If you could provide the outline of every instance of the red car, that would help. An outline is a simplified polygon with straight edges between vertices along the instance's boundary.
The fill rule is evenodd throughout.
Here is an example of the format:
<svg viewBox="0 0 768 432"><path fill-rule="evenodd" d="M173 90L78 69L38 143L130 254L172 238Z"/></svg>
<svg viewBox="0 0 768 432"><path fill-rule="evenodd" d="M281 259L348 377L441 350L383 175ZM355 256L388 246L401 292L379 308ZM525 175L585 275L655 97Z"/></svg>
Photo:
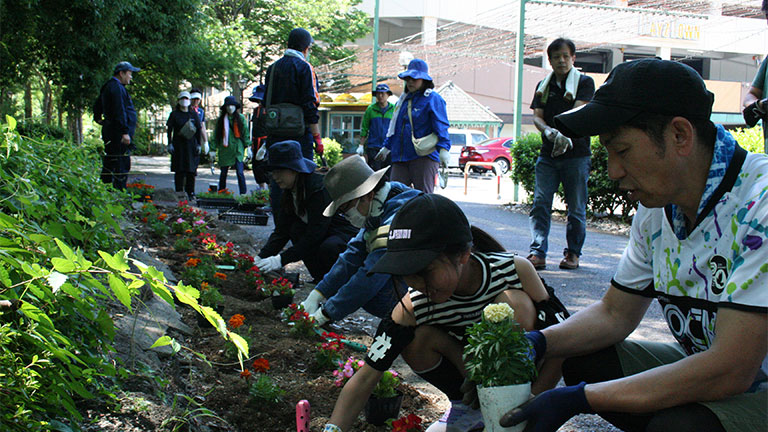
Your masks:
<svg viewBox="0 0 768 432"><path fill-rule="evenodd" d="M496 162L501 168L502 174L506 174L510 169L512 161L510 150L514 142L514 137L500 137L486 140L472 146L467 146L463 147L459 160L460 167L463 171L467 162ZM479 167L473 167L473 171L486 172L489 168L478 166Z"/></svg>

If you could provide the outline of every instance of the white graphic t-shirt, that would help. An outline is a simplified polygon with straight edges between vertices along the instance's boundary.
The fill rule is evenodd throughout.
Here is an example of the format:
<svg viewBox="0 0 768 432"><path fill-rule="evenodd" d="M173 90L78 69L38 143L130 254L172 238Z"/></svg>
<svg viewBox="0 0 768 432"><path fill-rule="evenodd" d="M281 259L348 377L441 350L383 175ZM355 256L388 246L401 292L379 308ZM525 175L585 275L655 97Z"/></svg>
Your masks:
<svg viewBox="0 0 768 432"><path fill-rule="evenodd" d="M670 223L668 209L639 207L632 224L629 243L621 258L613 284L621 290L657 298L663 309L664 316L672 333L688 355L707 350L714 341L717 312L719 308L729 308L758 313L768 313L768 156L761 154L752 154L738 148L718 190L714 193L706 210L700 214L693 230L684 239L678 239ZM768 356L762 363L763 373L768 372Z"/></svg>

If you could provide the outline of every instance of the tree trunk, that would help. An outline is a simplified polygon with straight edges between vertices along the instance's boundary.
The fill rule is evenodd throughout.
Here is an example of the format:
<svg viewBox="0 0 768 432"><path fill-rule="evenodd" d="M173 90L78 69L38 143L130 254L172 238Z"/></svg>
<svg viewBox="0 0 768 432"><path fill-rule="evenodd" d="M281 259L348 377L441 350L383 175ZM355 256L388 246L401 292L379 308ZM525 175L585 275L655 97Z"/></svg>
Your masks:
<svg viewBox="0 0 768 432"><path fill-rule="evenodd" d="M26 82L24 89L24 114L25 120L32 120L32 91L31 86L29 82Z"/></svg>
<svg viewBox="0 0 768 432"><path fill-rule="evenodd" d="M49 125L52 123L53 115L53 98L51 85L49 80L42 76L44 82L43 89L43 109L44 113L45 123Z"/></svg>
<svg viewBox="0 0 768 432"><path fill-rule="evenodd" d="M67 113L67 126L72 136L73 143L78 144L82 144L83 140L82 131L82 111L79 109L70 109Z"/></svg>

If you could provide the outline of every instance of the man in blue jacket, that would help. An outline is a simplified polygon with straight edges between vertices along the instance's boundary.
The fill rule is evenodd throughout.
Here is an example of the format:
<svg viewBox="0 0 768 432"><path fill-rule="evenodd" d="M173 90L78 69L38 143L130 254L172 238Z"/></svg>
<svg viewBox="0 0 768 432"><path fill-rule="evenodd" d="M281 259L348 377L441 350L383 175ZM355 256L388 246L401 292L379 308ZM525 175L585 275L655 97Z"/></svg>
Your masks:
<svg viewBox="0 0 768 432"><path fill-rule="evenodd" d="M313 316L318 325L340 320L360 308L380 318L389 314L404 292L396 292L391 275L385 274L368 274L373 265L377 263L386 250L389 224L400 207L420 193L398 182L388 182L384 178L387 168L374 172L360 156L354 155L341 161L326 174L324 183L333 200L324 213L328 218L341 210L353 226L363 229L347 244L347 249L341 254L331 269L302 303L306 312Z"/></svg>
<svg viewBox="0 0 768 432"><path fill-rule="evenodd" d="M386 138L386 134L394 111L394 104L387 100L393 94L387 84L378 84L372 93L376 101L368 106L363 117L361 128L361 141L357 151L360 156L365 156L370 167L375 171L388 167L391 163L390 157L380 161L375 158L382 147Z"/></svg>
<svg viewBox="0 0 768 432"><path fill-rule="evenodd" d="M137 122L137 115L130 97L125 87L131 82L133 73L141 70L125 61L117 64L114 70L113 75L102 87L93 109L95 122L102 125L102 138L105 145L101 178L104 183L110 183L117 189L124 189L127 182L127 174L131 168L130 154L135 147L132 141Z"/></svg>
<svg viewBox="0 0 768 432"><path fill-rule="evenodd" d="M317 77L309 61L309 53L314 40L308 31L302 28L295 28L290 32L284 56L268 67L265 78L263 106L267 108L272 105L287 103L301 107L304 114L305 132L300 136L268 136L266 142L267 149L274 143L289 140L294 140L300 143L303 156L308 159L313 160L313 145L317 154L322 155L323 151L323 146L320 134L318 108L320 101L317 86ZM272 180L269 187L271 204L274 214L279 211L281 190Z"/></svg>

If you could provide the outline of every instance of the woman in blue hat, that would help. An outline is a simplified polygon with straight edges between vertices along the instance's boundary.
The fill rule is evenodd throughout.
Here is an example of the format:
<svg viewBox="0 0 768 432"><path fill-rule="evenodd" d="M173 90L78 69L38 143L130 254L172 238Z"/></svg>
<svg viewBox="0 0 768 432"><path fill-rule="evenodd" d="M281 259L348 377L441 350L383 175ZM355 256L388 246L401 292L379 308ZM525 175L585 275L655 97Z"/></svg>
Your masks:
<svg viewBox="0 0 768 432"><path fill-rule="evenodd" d="M321 280L344 250L347 243L358 231L342 216L337 213L330 217L324 217L323 212L331 202L331 198L324 186L322 175L315 173L316 164L303 156L301 146L297 141L288 140L272 144L268 149L268 162L265 168L271 172L272 178L282 192L280 208L272 209L275 213L275 229L258 255L255 265L263 272L279 270L286 264L301 260L307 268L315 283ZM293 243L289 248L282 250L289 240Z"/></svg>
<svg viewBox="0 0 768 432"><path fill-rule="evenodd" d="M249 130L244 115L240 112L241 104L232 96L227 96L220 110L210 147L210 155L212 159L218 152L218 161L221 171L219 181L219 190L225 189L228 170L231 166L235 168L238 182L239 194L243 195L247 193L244 171L244 158L245 150L248 144Z"/></svg>
<svg viewBox="0 0 768 432"><path fill-rule="evenodd" d="M428 72L427 62L420 59L413 59L409 64L407 70L397 76L405 81L405 92L397 103L384 144L376 159L385 160L387 156L391 156L392 165L391 180L403 183L425 192L432 194L439 164L448 165L450 143L448 131L449 124L444 99L434 91L434 83Z"/></svg>

